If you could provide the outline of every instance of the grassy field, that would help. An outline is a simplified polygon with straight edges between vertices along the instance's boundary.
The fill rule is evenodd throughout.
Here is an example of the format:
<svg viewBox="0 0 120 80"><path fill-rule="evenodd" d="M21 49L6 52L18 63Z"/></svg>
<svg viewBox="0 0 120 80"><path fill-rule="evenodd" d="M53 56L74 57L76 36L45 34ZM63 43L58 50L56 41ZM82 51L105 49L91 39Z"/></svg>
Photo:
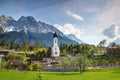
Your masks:
<svg viewBox="0 0 120 80"><path fill-rule="evenodd" d="M7 70L0 70L0 80L39 80L39 77L37 76L42 75L42 80L120 80L120 69L118 68L110 69L106 68L108 69L96 69L88 70L88 71L81 74L78 72L63 72L65 73L61 72L41 72L35 71L37 72L33 71L23 71Z"/></svg>

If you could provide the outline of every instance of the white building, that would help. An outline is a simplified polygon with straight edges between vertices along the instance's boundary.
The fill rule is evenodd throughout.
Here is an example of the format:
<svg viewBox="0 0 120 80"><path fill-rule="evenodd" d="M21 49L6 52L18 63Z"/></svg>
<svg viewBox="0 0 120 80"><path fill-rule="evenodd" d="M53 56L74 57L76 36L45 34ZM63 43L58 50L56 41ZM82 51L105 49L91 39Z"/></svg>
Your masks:
<svg viewBox="0 0 120 80"><path fill-rule="evenodd" d="M58 57L60 54L60 52L58 44L58 35L56 33L56 31L53 35L54 40L53 38L53 44L51 56L54 57Z"/></svg>

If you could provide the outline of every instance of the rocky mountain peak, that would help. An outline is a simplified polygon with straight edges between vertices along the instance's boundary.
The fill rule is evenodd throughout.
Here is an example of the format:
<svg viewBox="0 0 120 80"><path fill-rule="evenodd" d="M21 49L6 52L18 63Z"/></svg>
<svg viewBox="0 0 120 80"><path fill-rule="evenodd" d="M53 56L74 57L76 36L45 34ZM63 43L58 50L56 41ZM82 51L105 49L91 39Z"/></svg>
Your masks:
<svg viewBox="0 0 120 80"><path fill-rule="evenodd" d="M14 25L16 23L16 19L15 21L14 18L10 16L1 15L0 18L0 27L3 31L6 27Z"/></svg>
<svg viewBox="0 0 120 80"><path fill-rule="evenodd" d="M10 16L1 15L0 18L1 19L6 21L9 20L14 20L14 18Z"/></svg>
<svg viewBox="0 0 120 80"><path fill-rule="evenodd" d="M14 18L10 16L1 15L0 18L0 24L4 24L11 21L14 21Z"/></svg>
<svg viewBox="0 0 120 80"><path fill-rule="evenodd" d="M23 16L17 21L20 22L28 22L37 23L37 21L33 18L35 17L29 16L27 17Z"/></svg>
<svg viewBox="0 0 120 80"><path fill-rule="evenodd" d="M29 16L27 17L23 16L16 22L18 23L14 26L16 26L25 30L26 31L27 30L28 31L35 32L39 32L39 26L38 22L33 18L35 17Z"/></svg>

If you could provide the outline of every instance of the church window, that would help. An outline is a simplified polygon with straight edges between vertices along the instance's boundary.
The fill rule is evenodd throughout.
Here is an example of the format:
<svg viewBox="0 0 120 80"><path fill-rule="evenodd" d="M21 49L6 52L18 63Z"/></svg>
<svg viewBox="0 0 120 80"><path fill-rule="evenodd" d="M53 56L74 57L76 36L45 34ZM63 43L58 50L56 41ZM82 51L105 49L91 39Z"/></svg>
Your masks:
<svg viewBox="0 0 120 80"><path fill-rule="evenodd" d="M57 54L57 52L54 53Z"/></svg>

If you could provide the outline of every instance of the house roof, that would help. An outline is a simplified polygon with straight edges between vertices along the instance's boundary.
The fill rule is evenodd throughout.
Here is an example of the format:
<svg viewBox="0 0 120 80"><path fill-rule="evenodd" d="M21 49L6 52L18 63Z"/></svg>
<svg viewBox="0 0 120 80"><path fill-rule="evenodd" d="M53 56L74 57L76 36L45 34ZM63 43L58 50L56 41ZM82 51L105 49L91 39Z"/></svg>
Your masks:
<svg viewBox="0 0 120 80"><path fill-rule="evenodd" d="M12 65L23 65L23 61L21 60L9 60L8 59L7 64Z"/></svg>

